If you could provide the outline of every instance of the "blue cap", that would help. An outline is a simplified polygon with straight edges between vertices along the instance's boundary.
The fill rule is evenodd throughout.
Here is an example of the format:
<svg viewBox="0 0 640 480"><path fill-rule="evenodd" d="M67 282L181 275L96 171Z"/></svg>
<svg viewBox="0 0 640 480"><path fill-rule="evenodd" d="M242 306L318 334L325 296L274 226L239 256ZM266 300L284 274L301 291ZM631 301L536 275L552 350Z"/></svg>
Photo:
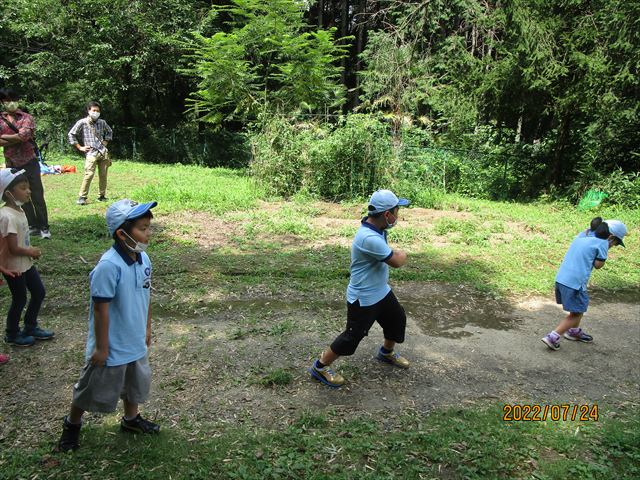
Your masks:
<svg viewBox="0 0 640 480"><path fill-rule="evenodd" d="M393 209L400 206L404 207L409 205L410 201L406 199L397 197L391 190L379 190L373 193L370 199L368 209L369 214L373 214L382 212Z"/></svg>
<svg viewBox="0 0 640 480"><path fill-rule="evenodd" d="M123 199L111 204L108 208L106 214L106 221L109 232L112 237L114 233L126 220L133 220L141 217L157 205L157 202L139 203L129 199Z"/></svg>
<svg viewBox="0 0 640 480"><path fill-rule="evenodd" d="M606 220L605 223L607 223L609 229L609 233L614 236L619 240L621 246L625 247L623 240L624 237L627 233L627 229L626 225L622 222L618 220Z"/></svg>

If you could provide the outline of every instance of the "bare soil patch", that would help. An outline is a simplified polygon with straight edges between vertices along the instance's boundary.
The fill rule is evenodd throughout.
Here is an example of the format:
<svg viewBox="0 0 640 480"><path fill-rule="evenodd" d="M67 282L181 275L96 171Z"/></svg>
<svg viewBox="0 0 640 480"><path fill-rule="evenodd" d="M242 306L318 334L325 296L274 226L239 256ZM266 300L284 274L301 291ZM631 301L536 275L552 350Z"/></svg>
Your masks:
<svg viewBox="0 0 640 480"><path fill-rule="evenodd" d="M305 369L339 331L346 317L343 301L332 296L316 299L267 296L264 291L256 291L257 296L230 299L216 313L200 317L156 313L151 361L154 373L153 392L145 410L168 427L184 420L224 422L279 427L294 421L304 410L315 409L346 417L359 412L392 417L407 409L427 412L439 406L482 402L531 403L598 403L605 405L640 401L640 307L639 303L595 301L583 324L596 339L591 345L563 341L561 351L550 352L540 339L563 314L550 298L537 297L520 300L497 300L468 288L432 283L399 283L395 290L408 313L407 341L397 349L413 362L409 371L397 370L372 359L383 335L376 325L352 357L340 359L335 365L348 380L341 390L331 390L311 380ZM12 361L0 369L1 419L0 440L24 446L45 433L55 437L70 400L72 386L81 370L86 332L86 311L80 311L57 317L42 317L42 323L57 330L56 339L29 349L11 349ZM264 387L258 382L265 374L280 368L293 374L293 381L286 386Z"/></svg>

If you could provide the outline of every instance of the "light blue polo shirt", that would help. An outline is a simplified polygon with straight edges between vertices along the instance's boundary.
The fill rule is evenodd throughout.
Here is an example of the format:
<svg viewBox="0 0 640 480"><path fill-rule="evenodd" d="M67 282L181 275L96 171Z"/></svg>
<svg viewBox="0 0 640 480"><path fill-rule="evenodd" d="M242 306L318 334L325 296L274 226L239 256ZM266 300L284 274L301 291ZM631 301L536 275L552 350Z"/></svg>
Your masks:
<svg viewBox="0 0 640 480"><path fill-rule="evenodd" d="M147 353L146 338L146 327L149 308L151 279L151 261L146 253L137 254L137 260L133 260L117 243L101 256L102 257L90 274L90 289L91 297L89 315L89 328L85 356L88 361L95 349L94 303L109 303L109 354L105 365L112 366L123 365L143 358Z"/></svg>
<svg viewBox="0 0 640 480"><path fill-rule="evenodd" d="M586 290L588 280L593 268L593 264L595 260L606 261L608 253L608 241L591 236L587 237L575 237L569 248L560 267L555 280L556 282L576 290Z"/></svg>
<svg viewBox="0 0 640 480"><path fill-rule="evenodd" d="M391 290L388 284L389 272L389 266L385 263L394 253L387 243L387 233L366 222L366 217L362 221L361 226L357 232L352 243L350 268L351 274L346 296L349 303L355 303L358 299L361 306L370 306L382 300Z"/></svg>

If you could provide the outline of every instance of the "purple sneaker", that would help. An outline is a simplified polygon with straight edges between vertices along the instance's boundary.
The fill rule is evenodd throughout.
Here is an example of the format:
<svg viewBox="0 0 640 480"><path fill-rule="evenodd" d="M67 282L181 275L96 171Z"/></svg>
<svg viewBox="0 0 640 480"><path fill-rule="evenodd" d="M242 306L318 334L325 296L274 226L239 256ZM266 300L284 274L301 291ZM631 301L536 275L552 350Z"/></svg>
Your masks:
<svg viewBox="0 0 640 480"><path fill-rule="evenodd" d="M550 349L554 350L558 350L560 347L560 336L552 332L550 332L550 333L546 335L541 339L543 343L545 343Z"/></svg>
<svg viewBox="0 0 640 480"><path fill-rule="evenodd" d="M569 340L582 342L586 343L590 343L593 341L593 337L583 332L581 328L572 328L564 333L564 337Z"/></svg>

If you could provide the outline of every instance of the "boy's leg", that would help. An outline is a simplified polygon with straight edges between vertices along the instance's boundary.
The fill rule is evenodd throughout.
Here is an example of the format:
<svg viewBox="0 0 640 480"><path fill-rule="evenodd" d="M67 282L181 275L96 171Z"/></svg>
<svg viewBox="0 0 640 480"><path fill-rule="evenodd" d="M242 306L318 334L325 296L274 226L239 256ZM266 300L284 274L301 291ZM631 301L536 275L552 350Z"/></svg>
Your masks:
<svg viewBox="0 0 640 480"><path fill-rule="evenodd" d="M42 329L38 327L38 315L43 301L45 297L45 289L38 272L34 265L28 271L23 274L25 278L26 284L31 296L25 315L25 327L24 329L25 335L33 336L37 339L44 340L50 339L54 336L53 332Z"/></svg>
<svg viewBox="0 0 640 480"><path fill-rule="evenodd" d="M377 353L376 358L381 361L387 363L403 368L409 368L410 362L399 354L394 352L395 344L404 342L406 327L406 316L405 312L392 291L380 302L380 314L377 322L382 326L384 335L384 343Z"/></svg>
<svg viewBox="0 0 640 480"><path fill-rule="evenodd" d="M153 434L159 432L160 426L150 421L143 418L139 413L139 404L144 402L147 398L150 390L151 372L148 362L148 358L146 356L141 359L130 363L126 366L126 370L124 388L121 397L123 401L125 414L121 421L121 430L127 432Z"/></svg>
<svg viewBox="0 0 640 480"><path fill-rule="evenodd" d="M575 289L556 283L555 290L556 302L562 305L565 311L570 312L558 325L555 330L550 332L542 338L542 342L546 344L551 350L558 350L560 347L560 339L563 335L570 340L579 340L585 342L590 342L593 340L591 336L584 334L578 326L584 314L587 310L589 302L589 298L587 292L583 289Z"/></svg>
<svg viewBox="0 0 640 480"><path fill-rule="evenodd" d="M22 345L19 325L22 312L27 301L27 288L24 274L13 278L5 275L4 277L11 293L12 298L11 303L6 320L6 332L5 341L23 346L27 346L33 344L33 338Z"/></svg>
<svg viewBox="0 0 640 480"><path fill-rule="evenodd" d="M101 155L98 160L99 186L99 195L102 199L102 197L106 197L107 179L107 174L109 165L109 161L107 157Z"/></svg>
<svg viewBox="0 0 640 480"><path fill-rule="evenodd" d="M82 424L82 417L85 411L72 404L69 415L66 416L63 420L63 430L60 438L58 442L57 450L64 452L79 449L79 437Z"/></svg>
<svg viewBox="0 0 640 480"><path fill-rule="evenodd" d="M84 175L83 179L79 193L79 197L84 199L88 198L88 196L90 185L95 174L96 163L97 161L97 157L89 155L86 158L84 166Z"/></svg>
<svg viewBox="0 0 640 480"><path fill-rule="evenodd" d="M582 313L569 313L558 325L554 331L559 335L562 335L570 329L578 327L582 318L584 314Z"/></svg>
<svg viewBox="0 0 640 480"><path fill-rule="evenodd" d="M347 303L347 324L345 329L332 343L328 349L324 351L319 361L315 361L313 365L308 370L312 377L328 386L335 387L341 386L344 382L344 378L340 375L333 372L329 367L335 360L341 356L348 356L353 354L361 340L367 335L370 328L374 322L378 312L377 304L373 306L361 307L358 300L352 304Z"/></svg>

